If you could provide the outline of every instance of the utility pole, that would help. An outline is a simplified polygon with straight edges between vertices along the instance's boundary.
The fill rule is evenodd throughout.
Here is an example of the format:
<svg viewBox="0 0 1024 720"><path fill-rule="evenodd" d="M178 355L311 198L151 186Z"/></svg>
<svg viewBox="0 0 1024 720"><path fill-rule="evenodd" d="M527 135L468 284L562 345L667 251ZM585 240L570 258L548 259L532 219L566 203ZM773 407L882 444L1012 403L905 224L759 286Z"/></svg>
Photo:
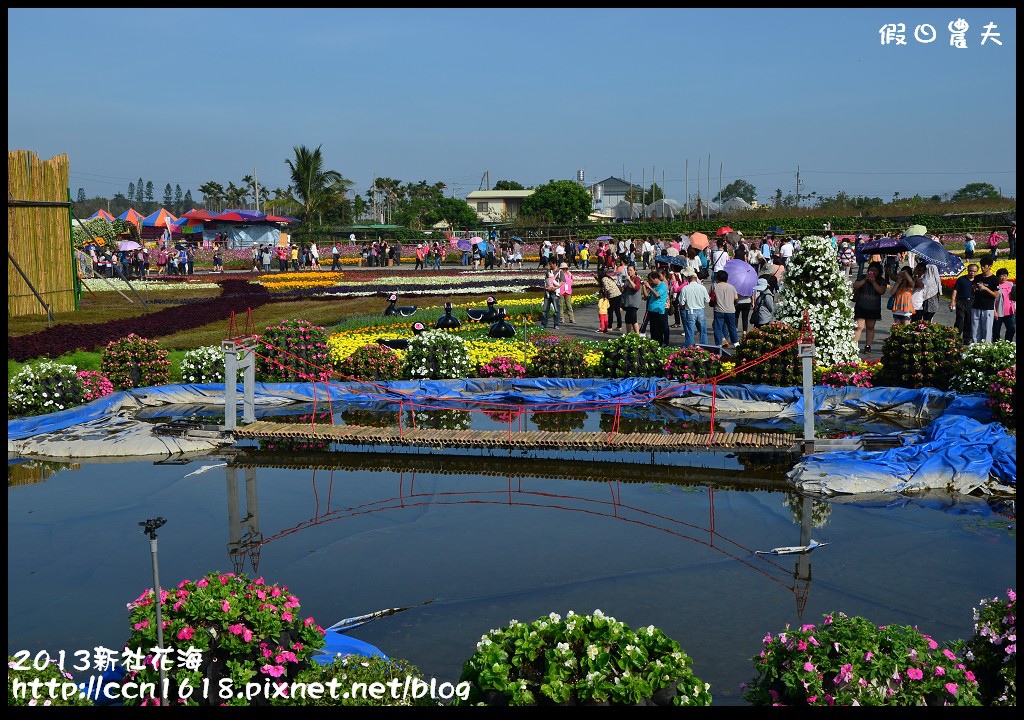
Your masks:
<svg viewBox="0 0 1024 720"><path fill-rule="evenodd" d="M799 179L800 171L799 166L797 166L796 175L796 208L799 208L800 202L800 177Z"/></svg>
<svg viewBox="0 0 1024 720"><path fill-rule="evenodd" d="M259 189L258 178L256 172L255 166L253 175L254 181L254 190L255 208L258 213L260 211L259 198Z"/></svg>

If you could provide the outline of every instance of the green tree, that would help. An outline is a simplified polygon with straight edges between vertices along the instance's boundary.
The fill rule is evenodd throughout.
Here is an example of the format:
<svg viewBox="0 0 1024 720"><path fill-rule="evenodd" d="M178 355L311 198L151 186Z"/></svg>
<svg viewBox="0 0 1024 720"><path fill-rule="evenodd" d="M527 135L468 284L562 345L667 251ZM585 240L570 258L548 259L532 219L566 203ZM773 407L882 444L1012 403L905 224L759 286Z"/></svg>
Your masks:
<svg viewBox="0 0 1024 720"><path fill-rule="evenodd" d="M307 223L322 224L324 216L330 213L343 199L352 183L335 170L325 170L320 145L314 151L304 146L294 146L294 159L285 159L291 174L291 185L289 189L291 197L301 209L300 216Z"/></svg>
<svg viewBox="0 0 1024 720"><path fill-rule="evenodd" d="M543 222L559 225L566 225L578 223L587 219L592 209L592 198L590 192L584 187L571 180L552 180L536 189L531 195L523 199L520 210L521 216Z"/></svg>
<svg viewBox="0 0 1024 720"><path fill-rule="evenodd" d="M179 214L185 211L182 190L180 184L175 184L174 201L175 214Z"/></svg>
<svg viewBox="0 0 1024 720"><path fill-rule="evenodd" d="M136 185L136 189L135 200L139 203L145 202L145 188L142 177L140 177Z"/></svg>
<svg viewBox="0 0 1024 720"><path fill-rule="evenodd" d="M146 183L145 192L145 201L151 204L155 202L155 190L154 183L150 181Z"/></svg>
<svg viewBox="0 0 1024 720"><path fill-rule="evenodd" d="M719 203L737 197L742 199L749 203L753 203L756 198L756 187L744 180L740 179L735 181L724 187L718 195L713 198L714 202Z"/></svg>
<svg viewBox="0 0 1024 720"><path fill-rule="evenodd" d="M500 180L495 183L493 190L499 191L522 190L526 189L521 183L511 180Z"/></svg>
<svg viewBox="0 0 1024 720"><path fill-rule="evenodd" d="M184 197L182 202L180 205L181 208L187 207L190 209L194 206L194 202L191 193L191 189L185 191Z"/></svg>
<svg viewBox="0 0 1024 720"><path fill-rule="evenodd" d="M970 183L954 193L950 200L955 202L960 201L983 200L997 200L1001 197L997 189L989 183Z"/></svg>
<svg viewBox="0 0 1024 720"><path fill-rule="evenodd" d="M130 182L129 181L127 195L127 200L129 205L134 201L135 197L135 187L134 183Z"/></svg>
<svg viewBox="0 0 1024 720"><path fill-rule="evenodd" d="M164 188L163 201L163 206L166 208L171 207L173 202L173 190L171 184L167 183Z"/></svg>
<svg viewBox="0 0 1024 720"><path fill-rule="evenodd" d="M87 198L85 193L84 188L79 188L76 202L81 203L85 202Z"/></svg>
<svg viewBox="0 0 1024 720"><path fill-rule="evenodd" d="M409 183L402 187L399 199L392 217L395 224L405 225L411 229L418 230L426 229L429 217L433 215L433 211L444 197L444 184L440 182L428 184L424 179L416 183Z"/></svg>
<svg viewBox="0 0 1024 720"><path fill-rule="evenodd" d="M428 216L427 221L432 225L443 220L447 222L451 227L472 227L478 223L476 211L464 200L451 197L442 197Z"/></svg>

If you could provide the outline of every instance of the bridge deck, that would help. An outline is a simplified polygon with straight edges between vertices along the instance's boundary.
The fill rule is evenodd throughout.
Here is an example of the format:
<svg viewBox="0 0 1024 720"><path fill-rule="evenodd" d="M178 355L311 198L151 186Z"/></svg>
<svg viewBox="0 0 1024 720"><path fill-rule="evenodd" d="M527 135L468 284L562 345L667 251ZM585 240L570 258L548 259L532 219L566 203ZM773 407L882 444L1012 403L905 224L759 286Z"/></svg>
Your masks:
<svg viewBox="0 0 1024 720"><path fill-rule="evenodd" d="M794 449L798 442L797 436L789 433L716 433L711 437L706 433L623 433L572 431L461 430L333 425L292 424L264 421L258 421L233 430L236 439L327 440L335 443L357 445L383 445L417 447L440 447L522 449L609 450L649 451L678 451L708 449Z"/></svg>

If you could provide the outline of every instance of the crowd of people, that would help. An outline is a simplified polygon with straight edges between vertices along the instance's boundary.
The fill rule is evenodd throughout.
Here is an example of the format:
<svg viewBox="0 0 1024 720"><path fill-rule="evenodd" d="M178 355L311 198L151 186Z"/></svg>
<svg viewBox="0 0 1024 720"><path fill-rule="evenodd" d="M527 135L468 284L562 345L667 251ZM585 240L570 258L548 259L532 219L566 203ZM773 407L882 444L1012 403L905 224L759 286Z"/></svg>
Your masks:
<svg viewBox="0 0 1024 720"><path fill-rule="evenodd" d="M549 241L541 245L540 262L545 269L545 297L541 325L546 328L551 317L556 328L567 314L563 279L574 270L595 267L598 284L598 333L646 333L666 347L671 342L671 329L681 329L683 347L712 344L724 348L737 347L751 327L761 327L775 320L776 302L785 282L785 273L799 247L798 238L769 234L749 244L740 233L729 232L700 249L676 240L602 240L577 244L571 240L552 246ZM824 236L832 243L841 272L848 282L855 323L853 340L864 355L874 352L876 324L883 319L883 301L894 325L933 321L945 299L938 266L909 253L866 255L857 251L862 243L893 236L865 234L840 238L827 228ZM965 344L1014 339L1016 291L1006 269L993 273L994 255L990 253L976 263L969 263L967 274L957 280L948 301ZM729 280L726 264L733 259L745 260L759 275L751 294L741 294ZM1011 238L1010 255L1015 256L1015 221L1005 238L993 232L992 248ZM707 315L711 309L710 333Z"/></svg>

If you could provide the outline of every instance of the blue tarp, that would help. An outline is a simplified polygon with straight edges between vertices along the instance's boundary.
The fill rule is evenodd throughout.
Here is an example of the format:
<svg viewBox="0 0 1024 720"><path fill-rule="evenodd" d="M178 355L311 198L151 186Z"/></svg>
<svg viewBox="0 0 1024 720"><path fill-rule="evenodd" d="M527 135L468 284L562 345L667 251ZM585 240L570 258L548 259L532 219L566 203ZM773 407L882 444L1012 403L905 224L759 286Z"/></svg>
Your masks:
<svg viewBox="0 0 1024 720"><path fill-rule="evenodd" d="M816 385L813 390L815 412L865 416L882 415L939 418L921 432L903 434L904 446L883 452L828 452L808 456L790 473L795 486L831 493L900 492L926 488L951 488L967 494L992 478L1004 486L1016 485L1015 441L1000 424L988 424L992 415L981 394L961 396L932 389L874 388L831 388ZM451 406L472 402L476 407L528 404L533 410L553 405L563 410L569 403L582 410L619 405L641 407L659 400L709 402L713 393L719 412L741 415L751 407L769 408L771 416L790 422L803 415L803 389L753 385L683 385L656 378L596 379L561 379L535 378L518 380L494 379L333 383L256 383L255 396L256 408L273 409L314 401L326 411L328 400L335 413L348 407L375 408L404 401ZM115 413L122 407L177 405L197 407L224 405L224 384L178 385L136 389L114 394L79 407L43 416L8 421L9 442L54 432ZM237 385L238 403L242 402L243 387Z"/></svg>
<svg viewBox="0 0 1024 720"><path fill-rule="evenodd" d="M1016 487L1016 440L1000 423L985 424L968 417L944 414L921 432L904 435L904 446L883 451L849 451L812 454L803 459L788 475L798 488L825 494L857 494L875 492L907 493L930 489L948 489L967 494L993 479L1002 485Z"/></svg>

